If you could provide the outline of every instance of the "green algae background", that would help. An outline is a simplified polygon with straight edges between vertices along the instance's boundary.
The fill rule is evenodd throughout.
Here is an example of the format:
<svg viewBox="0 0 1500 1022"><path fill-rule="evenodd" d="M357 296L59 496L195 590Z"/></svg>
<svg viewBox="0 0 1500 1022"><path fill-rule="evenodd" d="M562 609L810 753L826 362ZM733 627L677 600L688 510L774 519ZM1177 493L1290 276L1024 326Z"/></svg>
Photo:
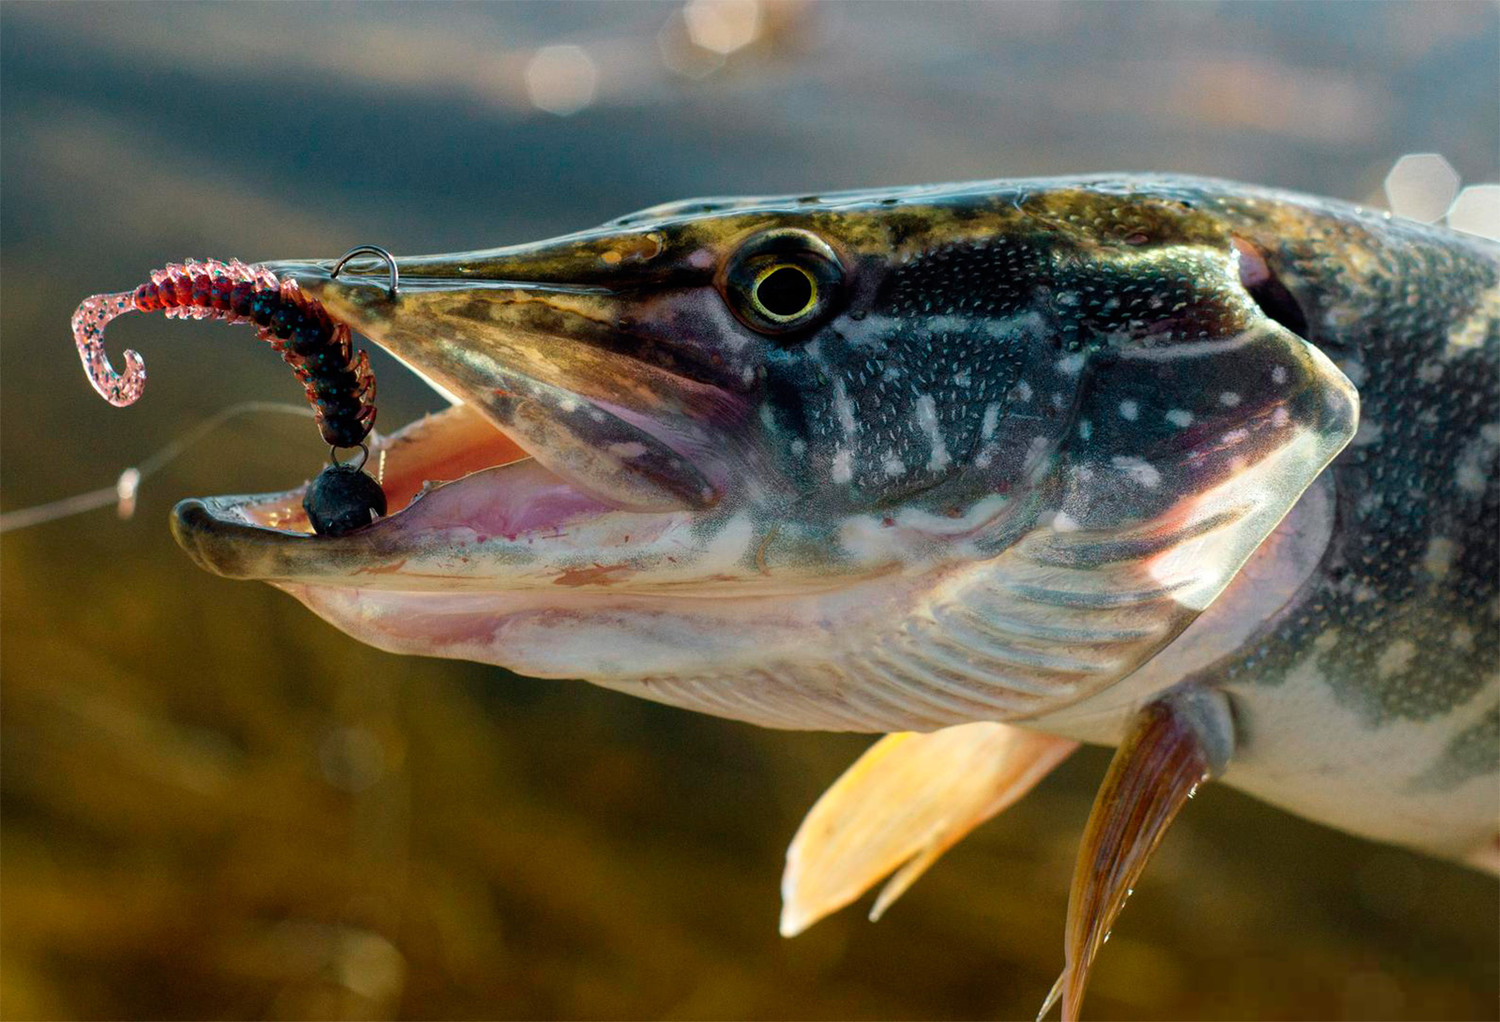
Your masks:
<svg viewBox="0 0 1500 1022"><path fill-rule="evenodd" d="M237 420L146 483L133 520L102 511L4 535L0 559L0 1009L4 1018L1030 1018L1059 969L1068 872L1107 752L1084 749L1016 807L960 844L876 926L850 908L790 942L776 934L781 856L803 813L870 738L771 732L647 704L578 683L540 682L469 664L398 658L355 644L274 590L201 574L169 540L166 510L187 494L281 489L318 470L324 452L308 422L267 416ZM1500 178L1500 15L1492 4L765 5L714 35L676 4L9 5L0 9L0 500L8 512L95 488L217 410L244 399L299 401L300 388L247 330L129 317L111 330L111 351L140 347L152 369L147 396L124 412L108 408L85 384L66 324L80 297L131 286L149 269L186 256L329 257L366 242L404 253L474 248L549 236L667 199L1114 169L1202 172L1378 203L1382 178L1402 153L1442 151L1467 182ZM1229 791L1206 788L1178 821L1103 953L1087 1007L1090 1018L1495 1018L1500 997L1496 883L1460 868L1327 831ZM381 422L387 429L438 405L440 399L378 353Z"/></svg>

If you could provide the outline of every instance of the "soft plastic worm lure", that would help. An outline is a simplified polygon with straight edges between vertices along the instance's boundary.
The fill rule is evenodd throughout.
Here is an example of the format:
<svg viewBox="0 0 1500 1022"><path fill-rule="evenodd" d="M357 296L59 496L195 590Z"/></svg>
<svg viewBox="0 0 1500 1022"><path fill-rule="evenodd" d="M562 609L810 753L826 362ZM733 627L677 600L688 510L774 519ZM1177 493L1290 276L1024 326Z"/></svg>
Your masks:
<svg viewBox="0 0 1500 1022"><path fill-rule="evenodd" d="M72 317L72 329L81 360L93 388L114 406L128 406L141 397L146 377L144 362L135 350L125 351L125 373L114 370L102 345L107 323L127 311L163 311L170 317L254 323L260 337L282 355L304 386L322 437L332 449L362 447L375 421L375 383L366 352L353 350L350 327L333 319L320 303L304 294L294 280L282 280L265 268L239 262L189 261L152 272L150 281L129 292L93 296L82 302ZM361 528L386 512L386 500L380 485L362 471L363 456L357 465L332 461L310 485L302 503L315 533L337 537ZM395 265L392 259L392 292L395 288Z"/></svg>
<svg viewBox="0 0 1500 1022"><path fill-rule="evenodd" d="M354 351L349 326L333 319L320 303L304 294L294 280L282 280L267 269L236 261L190 260L152 272L150 281L130 292L96 295L82 302L72 317L73 334L84 368L95 390L113 405L125 407L140 398L146 379L144 361L135 350L125 351L125 372L121 375L112 366L102 344L106 325L125 311L165 311L168 317L222 320L229 323L253 322L261 339L277 350L302 382L324 440L334 448L360 446L375 423L375 383L365 350Z"/></svg>

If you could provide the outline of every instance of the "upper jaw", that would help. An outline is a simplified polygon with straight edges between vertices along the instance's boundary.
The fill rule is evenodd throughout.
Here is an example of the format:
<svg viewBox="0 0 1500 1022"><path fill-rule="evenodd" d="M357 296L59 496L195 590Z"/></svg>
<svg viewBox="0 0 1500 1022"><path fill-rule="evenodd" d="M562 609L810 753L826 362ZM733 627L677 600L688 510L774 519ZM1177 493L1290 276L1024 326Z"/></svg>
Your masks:
<svg viewBox="0 0 1500 1022"><path fill-rule="evenodd" d="M431 382L464 401L549 468L587 492L623 506L645 510L704 509L718 503L729 480L723 468L714 476L707 455L721 443L725 424L743 414L743 404L722 387L650 364L621 343L617 324L633 310L627 301L595 286L496 280L492 266L484 279L455 279L452 274L474 268L459 256L398 260L400 288L393 296L383 266L353 264L335 280L327 263L272 263L268 268L294 281L333 315L376 343Z"/></svg>

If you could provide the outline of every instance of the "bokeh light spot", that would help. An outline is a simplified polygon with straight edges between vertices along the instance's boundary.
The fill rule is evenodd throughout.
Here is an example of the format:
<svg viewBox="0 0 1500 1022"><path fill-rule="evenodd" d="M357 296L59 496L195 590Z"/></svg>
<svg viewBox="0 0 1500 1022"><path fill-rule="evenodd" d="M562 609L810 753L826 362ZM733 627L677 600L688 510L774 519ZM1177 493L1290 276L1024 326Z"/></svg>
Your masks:
<svg viewBox="0 0 1500 1022"><path fill-rule="evenodd" d="M1402 155L1385 178L1384 187L1390 210L1398 215L1423 222L1432 223L1440 220L1453 202L1460 183L1459 175L1442 155L1430 153Z"/></svg>
<svg viewBox="0 0 1500 1022"><path fill-rule="evenodd" d="M1481 184L1465 187L1453 203L1448 213L1447 224L1454 229L1500 241L1500 184Z"/></svg>
<svg viewBox="0 0 1500 1022"><path fill-rule="evenodd" d="M568 116L586 107L593 101L598 81L597 65L584 49L576 45L565 44L544 47L537 52L527 66L525 76L528 94L535 107L560 116Z"/></svg>
<svg viewBox="0 0 1500 1022"><path fill-rule="evenodd" d="M760 32L761 12L758 0L691 0L683 10L688 36L695 45L715 53L727 55L752 43Z"/></svg>

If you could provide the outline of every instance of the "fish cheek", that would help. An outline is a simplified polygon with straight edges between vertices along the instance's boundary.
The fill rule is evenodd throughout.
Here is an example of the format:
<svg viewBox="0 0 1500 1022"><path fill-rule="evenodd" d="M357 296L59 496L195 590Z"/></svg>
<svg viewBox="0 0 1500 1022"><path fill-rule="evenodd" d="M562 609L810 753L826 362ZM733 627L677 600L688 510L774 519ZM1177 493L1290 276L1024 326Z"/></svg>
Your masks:
<svg viewBox="0 0 1500 1022"><path fill-rule="evenodd" d="M1190 561L1176 600L1196 612L1208 605L1355 432L1359 402L1351 384L1319 351L1274 322L1257 317L1244 329L1219 338L1120 351L1092 366L1077 409L1078 423L1063 445L1056 468L1059 491L1055 530L1091 537L1074 551L1081 560L1139 561L1138 570L1160 580Z"/></svg>

